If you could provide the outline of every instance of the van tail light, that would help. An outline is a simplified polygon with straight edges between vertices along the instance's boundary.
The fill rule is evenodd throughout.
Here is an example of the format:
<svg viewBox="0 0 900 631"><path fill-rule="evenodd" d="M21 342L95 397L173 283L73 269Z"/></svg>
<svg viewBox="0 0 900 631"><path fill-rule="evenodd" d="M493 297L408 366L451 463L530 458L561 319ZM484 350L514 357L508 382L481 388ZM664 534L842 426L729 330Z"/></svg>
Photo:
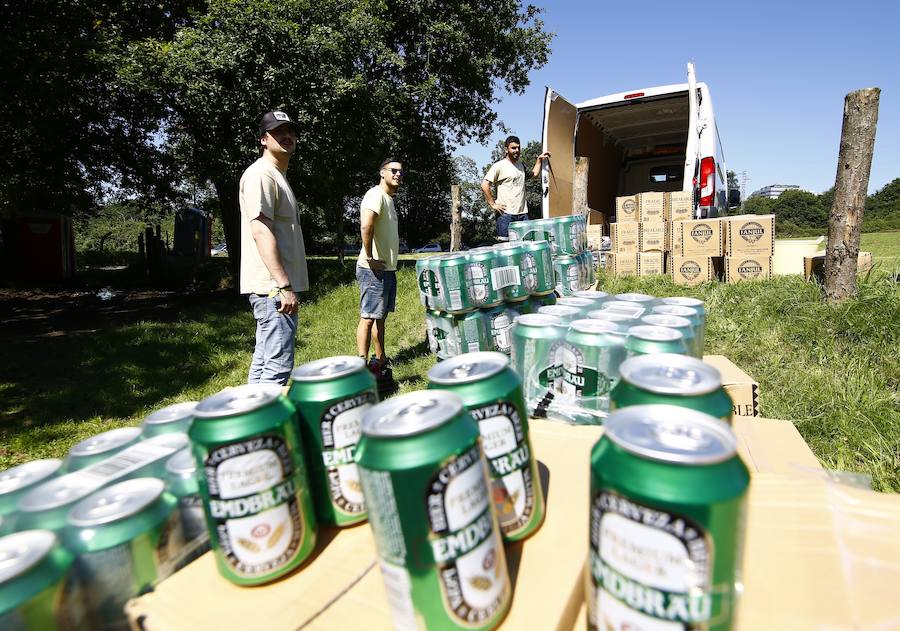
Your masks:
<svg viewBox="0 0 900 631"><path fill-rule="evenodd" d="M700 197L699 206L713 206L715 195L715 160L712 156L701 159L700 172Z"/></svg>

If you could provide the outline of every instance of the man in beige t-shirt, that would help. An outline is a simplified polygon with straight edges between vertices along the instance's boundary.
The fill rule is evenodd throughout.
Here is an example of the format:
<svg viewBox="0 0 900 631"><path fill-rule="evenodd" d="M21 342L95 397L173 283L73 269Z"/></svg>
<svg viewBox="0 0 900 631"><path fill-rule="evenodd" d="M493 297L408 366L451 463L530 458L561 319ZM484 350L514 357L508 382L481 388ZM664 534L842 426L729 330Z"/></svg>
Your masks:
<svg viewBox="0 0 900 631"><path fill-rule="evenodd" d="M360 318L357 330L357 340L358 354L365 360L368 356L370 345L374 342L375 355L367 365L385 387L392 381L391 370L385 354L385 324L388 313L395 310L396 294L396 273L399 250L398 220L393 200L402 180L403 171L401 162L392 157L382 161L379 171L379 184L368 190L363 198L360 208L360 216L362 247L357 262L356 275L360 290Z"/></svg>
<svg viewBox="0 0 900 631"><path fill-rule="evenodd" d="M308 290L309 286L304 244L295 196L285 177L289 161L297 148L296 124L284 112L272 111L263 115L259 129L261 157L246 169L241 178L239 193L241 232L240 292L248 295L257 324L255 348L248 376L248 383L270 382L286 384L293 368L298 306L297 292Z"/></svg>
<svg viewBox="0 0 900 631"><path fill-rule="evenodd" d="M519 137L509 136L504 143L506 154L505 158L495 163L490 167L481 184L481 188L488 206L497 213L497 229L498 239L502 241L508 240L508 227L511 222L526 220L528 211L525 199L525 189L526 171L520 160L521 148ZM550 152L545 152L538 156L530 173L531 177L537 177L540 172L542 158L550 158ZM496 186L496 201L491 192L491 185Z"/></svg>

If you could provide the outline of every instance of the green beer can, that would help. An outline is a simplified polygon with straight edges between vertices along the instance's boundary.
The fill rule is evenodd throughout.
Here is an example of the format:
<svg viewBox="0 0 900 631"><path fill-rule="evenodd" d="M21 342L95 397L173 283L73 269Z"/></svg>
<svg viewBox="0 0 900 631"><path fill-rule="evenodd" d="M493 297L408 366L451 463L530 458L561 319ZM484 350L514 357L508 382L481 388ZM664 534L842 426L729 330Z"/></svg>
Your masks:
<svg viewBox="0 0 900 631"><path fill-rule="evenodd" d="M420 301L426 308L435 309L442 309L444 306L444 295L440 281L439 270L439 261L442 257L439 255L418 259L416 265L417 279Z"/></svg>
<svg viewBox="0 0 900 631"><path fill-rule="evenodd" d="M651 313L641 318L641 323L654 326L660 326L677 330L682 333L683 338L688 351L688 355L699 359L694 329L691 323L688 319L676 316Z"/></svg>
<svg viewBox="0 0 900 631"><path fill-rule="evenodd" d="M704 302L696 298L688 297L668 297L659 299L659 304L664 305L669 305L692 308L696 310L700 319L700 323L697 336L699 340L697 343L701 350L704 348L707 311L706 311Z"/></svg>
<svg viewBox="0 0 900 631"><path fill-rule="evenodd" d="M609 407L609 392L619 375L619 367L625 359L624 338L616 324L612 322L592 319L580 319L572 322L565 338L566 343L562 350L562 394L580 400L582 406L588 409L606 412Z"/></svg>
<svg viewBox="0 0 900 631"><path fill-rule="evenodd" d="M572 294L574 297L591 300L595 305L595 309L599 309L610 297L608 293L603 291L587 289L588 290L580 290Z"/></svg>
<svg viewBox="0 0 900 631"><path fill-rule="evenodd" d="M143 438L168 433L178 432L187 433L193 420L193 413L197 404L196 400L169 405L154 412L145 418L141 425L141 434Z"/></svg>
<svg viewBox="0 0 900 631"><path fill-rule="evenodd" d="M623 408L636 405L655 404L665 404L693 409L717 418L730 425L732 421L733 402L722 386L720 373L716 368L693 357L675 354L660 354L634 357L623 362L620 368L621 380L612 388L610 409Z"/></svg>
<svg viewBox="0 0 900 631"><path fill-rule="evenodd" d="M362 436L356 455L395 629L494 629L509 610L511 591L502 539L490 498L488 477L477 424L463 406L461 398L450 392L429 390L397 396L370 409L363 418Z"/></svg>
<svg viewBox="0 0 900 631"><path fill-rule="evenodd" d="M633 303L641 305L648 313L652 307L658 304L658 299L653 296L646 294L631 292L626 293L621 293L614 296L614 300L619 301Z"/></svg>
<svg viewBox="0 0 900 631"><path fill-rule="evenodd" d="M184 544L180 523L175 511L176 499L165 491L165 482L155 478L135 478L105 488L78 502L69 513L65 544L76 556L73 569L87 612L88 627L94 629L110 629L129 628L124 608L128 600L148 590L155 584L173 573Z"/></svg>
<svg viewBox="0 0 900 631"><path fill-rule="evenodd" d="M575 256L565 254L554 256L553 263L555 275L556 287L556 292L561 296L571 296L575 292L583 289L582 282L582 273L579 262Z"/></svg>
<svg viewBox="0 0 900 631"><path fill-rule="evenodd" d="M601 307L602 310L607 310L624 314L637 319L648 313L648 308L638 303L625 301L611 300L604 303Z"/></svg>
<svg viewBox="0 0 900 631"><path fill-rule="evenodd" d="M492 272L492 280L496 288L501 289L505 301L515 302L529 299L529 290L523 272L523 260L527 251L527 246L519 242L500 243L495 248L499 257L499 265ZM535 278L532 274L531 281L535 283Z"/></svg>
<svg viewBox="0 0 900 631"><path fill-rule="evenodd" d="M550 242L541 240L539 241L528 241L524 242L525 250L523 257L523 267L526 279L526 284L532 297L554 294L555 286L555 280Z"/></svg>
<svg viewBox="0 0 900 631"><path fill-rule="evenodd" d="M509 368L509 357L493 352L467 354L435 365L428 371L429 389L448 390L458 395L479 427L491 482L491 496L505 541L517 541L528 537L540 527L544 514L544 504L536 460L533 455L528 431L527 410L523 396L520 378Z"/></svg>
<svg viewBox="0 0 900 631"><path fill-rule="evenodd" d="M62 459L41 459L30 461L0 472L0 517L11 515L18 510L18 504L22 497L30 490L56 476L61 471Z"/></svg>
<svg viewBox="0 0 900 631"><path fill-rule="evenodd" d="M576 255L576 258L581 266L582 282L582 287L585 288L592 286L596 279L596 275L594 259L592 254L589 250L585 250Z"/></svg>
<svg viewBox="0 0 900 631"><path fill-rule="evenodd" d="M701 335L703 330L703 321L698 310L694 308L675 305L660 304L653 307L651 311L653 314L657 314L681 317L690 321L694 336L694 345L697 354L691 353L696 357L702 359L703 352Z"/></svg>
<svg viewBox="0 0 900 631"><path fill-rule="evenodd" d="M680 331L670 328L648 325L637 325L628 328L625 346L628 357L643 355L653 355L663 353L687 354L687 347Z"/></svg>
<svg viewBox="0 0 900 631"><path fill-rule="evenodd" d="M75 623L64 605L68 601L66 577L73 561L71 553L61 546L57 536L50 530L26 530L0 538L0 629L7 631L53 631L74 628Z"/></svg>
<svg viewBox="0 0 900 631"><path fill-rule="evenodd" d="M476 310L462 315L454 316L455 331L458 342L458 349L454 356L466 353L488 350L493 347L493 340L490 329L490 325L485 316L484 312Z"/></svg>
<svg viewBox="0 0 900 631"><path fill-rule="evenodd" d="M559 305L568 306L577 309L582 317L587 317L587 313L595 309L596 307L594 301L574 296L564 296L557 299L556 304Z"/></svg>
<svg viewBox="0 0 900 631"><path fill-rule="evenodd" d="M615 411L606 419L604 436L592 448L590 483L589 561L585 574L589 629L704 629L722 631L733 628L737 596L735 585L740 569L748 471L736 453L736 437L725 424L702 412L666 405L639 405Z"/></svg>
<svg viewBox="0 0 900 631"><path fill-rule="evenodd" d="M556 304L552 305L544 306L538 308L537 313L540 314L552 316L557 318L566 325L577 319L581 318L582 314L579 308L572 306L560 303L558 299Z"/></svg>
<svg viewBox="0 0 900 631"><path fill-rule="evenodd" d="M460 314L468 312L476 307L470 298L466 283L467 256L461 252L443 256L437 261L439 280L444 296L444 302L442 309L452 314Z"/></svg>
<svg viewBox="0 0 900 631"><path fill-rule="evenodd" d="M575 215L570 215L553 218L556 237L557 250L557 254L564 254L575 255L581 252L584 248L586 243L585 236L585 223L582 221L583 217Z"/></svg>
<svg viewBox="0 0 900 631"><path fill-rule="evenodd" d="M141 434L141 429L136 427L125 427L106 431L81 441L71 448L64 460L64 471L73 472L110 457L140 440Z"/></svg>
<svg viewBox="0 0 900 631"><path fill-rule="evenodd" d="M611 322L616 325L620 333L624 334L632 326L640 324L640 318L632 316L628 314L608 309L599 309L588 312L588 318L591 319Z"/></svg>
<svg viewBox="0 0 900 631"><path fill-rule="evenodd" d="M416 265L415 263L418 292L420 302L426 309L431 308L430 295L430 280L428 271L429 263L429 258L421 258L416 260Z"/></svg>
<svg viewBox="0 0 900 631"><path fill-rule="evenodd" d="M491 350L503 353L509 355L511 347L511 330L513 319L519 314L510 310L505 304L482 311L489 328L492 344Z"/></svg>
<svg viewBox="0 0 900 631"><path fill-rule="evenodd" d="M194 456L200 471L199 485L212 547L220 574L237 585L257 585L271 581L291 571L309 557L315 545L317 526L296 418L296 407L282 394L278 384L247 384L225 390L198 403L190 433Z"/></svg>
<svg viewBox="0 0 900 631"><path fill-rule="evenodd" d="M301 435L306 454L319 523L341 527L358 523L366 519L366 509L356 465L353 460L353 454L359 440L363 414L378 401L375 377L367 368L362 357L338 356L306 363L294 369L288 396L297 408Z"/></svg>
<svg viewBox="0 0 900 631"><path fill-rule="evenodd" d="M549 404L548 394L558 392L561 387L561 352L568 324L557 317L540 313L519 316L515 321L512 329L513 339L511 358L511 367L522 379L524 395L529 408L546 399Z"/></svg>
<svg viewBox="0 0 900 631"><path fill-rule="evenodd" d="M532 296L527 303L530 310L522 313L536 313L539 308L543 306L555 305L558 299L554 292L543 296ZM519 304L525 304L524 302Z"/></svg>
<svg viewBox="0 0 900 631"><path fill-rule="evenodd" d="M459 341L456 329L454 316L441 311L430 311L433 328L432 333L437 350L434 352L439 358L444 359L459 354Z"/></svg>
<svg viewBox="0 0 900 631"><path fill-rule="evenodd" d="M494 287L492 280L492 272L500 263L497 251L490 247L481 247L470 250L466 253L467 261L465 270L466 280L466 287L472 304L478 308L493 307L503 303L503 292Z"/></svg>
<svg viewBox="0 0 900 631"><path fill-rule="evenodd" d="M178 452L166 461L166 490L176 498L178 515L184 539L184 548L177 566L178 570L211 549L205 519L202 499L199 493L198 475L196 463L189 447Z"/></svg>

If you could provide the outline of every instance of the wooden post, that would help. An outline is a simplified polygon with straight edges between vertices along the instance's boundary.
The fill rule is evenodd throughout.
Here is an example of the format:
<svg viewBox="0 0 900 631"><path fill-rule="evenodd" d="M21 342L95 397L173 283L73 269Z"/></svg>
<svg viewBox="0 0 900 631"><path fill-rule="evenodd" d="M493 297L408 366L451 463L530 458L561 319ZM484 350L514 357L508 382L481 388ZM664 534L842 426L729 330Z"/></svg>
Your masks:
<svg viewBox="0 0 900 631"><path fill-rule="evenodd" d="M828 303L837 303L857 294L857 262L860 235L876 132L880 94L880 88L869 88L852 92L845 97L843 121L833 205L830 212L825 265L825 295Z"/></svg>
<svg viewBox="0 0 900 631"><path fill-rule="evenodd" d="M451 211L451 224L450 229L451 239L450 252L459 251L462 244L461 239L460 187L457 183L451 186L451 196L452 200Z"/></svg>
<svg viewBox="0 0 900 631"><path fill-rule="evenodd" d="M587 197L588 178L589 168L589 158L585 157L575 157L575 168L573 182L573 203L572 214L588 216L589 212Z"/></svg>

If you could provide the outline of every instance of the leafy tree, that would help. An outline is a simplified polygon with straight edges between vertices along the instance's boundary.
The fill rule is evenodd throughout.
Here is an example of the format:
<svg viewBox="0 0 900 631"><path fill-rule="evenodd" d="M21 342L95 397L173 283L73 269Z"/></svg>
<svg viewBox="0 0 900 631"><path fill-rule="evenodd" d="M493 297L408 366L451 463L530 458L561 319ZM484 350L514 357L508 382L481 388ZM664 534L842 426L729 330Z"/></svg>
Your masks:
<svg viewBox="0 0 900 631"><path fill-rule="evenodd" d="M765 215L774 213L774 200L760 196L752 196L742 203L742 211L747 214Z"/></svg>
<svg viewBox="0 0 900 631"><path fill-rule="evenodd" d="M451 169L447 141L485 140L497 120L491 106L499 89L521 93L528 84L528 72L547 63L551 36L544 31L539 9L516 0L432 3L422 0L388 3L371 0L240 0L211 0L192 22L178 27L173 37L149 37L130 46L118 61L120 83L137 92L159 96L166 108L165 129L168 146L190 175L215 186L232 263L238 265L238 180L243 170L258 155L254 117L276 106L291 113L300 124L297 152L287 177L307 209L303 227L310 228L309 215L326 215L341 241L344 215L353 211L351 201L372 185L379 162L389 154L402 158L408 176L398 203L402 235L412 242L433 221L448 190Z"/></svg>
<svg viewBox="0 0 900 631"><path fill-rule="evenodd" d="M728 189L740 189L740 184L738 180L735 172L731 170L727 170L727 185Z"/></svg>
<svg viewBox="0 0 900 631"><path fill-rule="evenodd" d="M777 220L791 223L799 227L818 228L827 227L828 211L822 207L818 196L807 191L799 190L786 190L774 201L773 208Z"/></svg>

